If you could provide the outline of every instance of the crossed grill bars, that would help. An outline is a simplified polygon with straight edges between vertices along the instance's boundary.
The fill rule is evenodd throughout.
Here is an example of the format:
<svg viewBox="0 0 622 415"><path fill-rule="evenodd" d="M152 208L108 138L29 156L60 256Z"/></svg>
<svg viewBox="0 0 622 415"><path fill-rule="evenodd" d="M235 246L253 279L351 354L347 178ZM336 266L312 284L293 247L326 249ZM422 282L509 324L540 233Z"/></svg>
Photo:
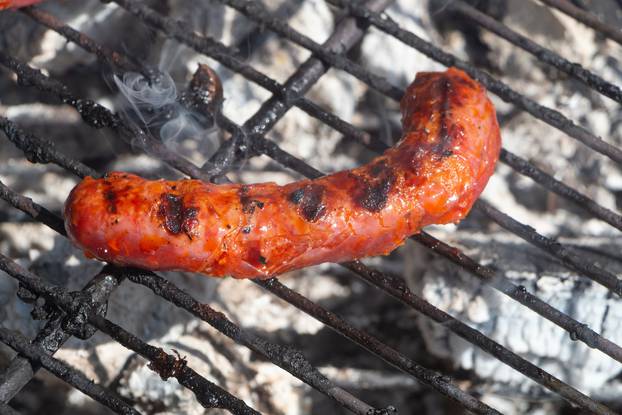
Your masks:
<svg viewBox="0 0 622 415"><path fill-rule="evenodd" d="M537 104L486 73L462 61L400 27L383 12L391 0L350 1L327 0L345 13L329 40L321 46L297 32L257 2L241 0L220 0L258 24L314 53L283 85L246 64L236 51L211 38L194 34L174 19L163 16L135 0L114 1L149 26L215 60L274 94L242 127L220 114L218 124L232 134L205 166L196 166L175 154L141 130L94 102L74 97L68 88L0 50L0 63L17 74L20 83L50 93L76 109L87 124L95 128L112 127L121 137L132 138L148 151L190 177L219 181L234 164L240 146L247 146L246 156L264 155L310 178L323 174L288 153L264 136L293 105L376 152L387 147L370 135L306 99L304 95L331 66L348 72L387 97L398 100L403 91L342 55L364 36L365 29L371 25L443 64L457 66L484 84L492 92L620 164L622 152L554 110ZM194 372L183 359L149 345L103 317L107 296L126 279L148 287L157 295L204 320L230 338L260 354L356 414L389 414L395 408L375 408L333 384L308 362L300 351L268 342L236 326L221 313L197 301L171 283L151 272L107 266L80 291L71 293L44 282L6 257L0 257L0 268L19 281L22 296L40 296L55 306L41 312L49 321L31 344L20 334L0 329L0 340L20 353L0 378L0 412L11 410L6 404L22 388L40 366L119 413L135 413L135 409L111 391L88 382L84 375L50 356L72 335L86 339L98 329L143 357L163 378L174 377L193 392L204 407L221 407L233 413L258 413L234 396ZM360 278L430 318L582 409L605 415L614 412L412 293L403 281L355 261L342 264ZM422 366L274 279L254 282L408 374L439 391L474 413L499 413L487 405L456 387L449 378ZM498 271L482 265L456 249L424 232L412 238L569 332L570 336L622 363L622 348L516 285ZM567 61L461 1L451 1L447 6L615 101L621 102L620 89L580 66ZM575 270L620 295L622 290L618 277L584 258L573 249L541 235L480 199L475 207L502 227L528 241ZM503 149L500 161L622 231L622 217L561 182L511 152ZM10 140L33 162L54 163L79 176L99 176L97 172L57 151L52 143L21 130L15 123L0 117L0 126ZM22 12L87 50L115 71L137 70L147 74L150 70L67 26L39 8L31 7ZM63 235L62 219L0 183L0 197ZM598 21L594 29L616 41L616 30ZM542 1L567 13L562 0ZM572 16L590 21L589 13Z"/></svg>

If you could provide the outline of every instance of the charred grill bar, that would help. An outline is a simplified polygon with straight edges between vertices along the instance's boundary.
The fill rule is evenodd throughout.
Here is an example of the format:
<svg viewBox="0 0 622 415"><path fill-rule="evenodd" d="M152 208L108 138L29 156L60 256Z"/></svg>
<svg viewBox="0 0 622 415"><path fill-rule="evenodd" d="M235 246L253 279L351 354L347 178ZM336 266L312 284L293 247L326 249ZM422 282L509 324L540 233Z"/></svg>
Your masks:
<svg viewBox="0 0 622 415"><path fill-rule="evenodd" d="M115 340L148 360L151 368L157 372L164 380L174 376L183 385L194 392L199 402L206 408L221 408L226 409L233 413L248 414L259 414L249 407L245 403L204 378L187 366L183 358L170 355L160 348L149 345L110 321L93 312L90 299L65 291L43 281L37 276L24 269L7 257L0 255L0 268L23 284L27 290L48 300L65 311L76 324L75 329L81 332L88 323ZM47 366L48 358L47 354L35 346L30 350L21 347L18 337L10 333L3 333L2 341L26 354L32 360L38 361L49 370L54 364ZM66 381L77 388L82 382L93 385L85 376L78 372L65 367L58 369L58 373ZM99 387L88 394L95 399L103 395L112 396L109 392ZM57 364L63 364L54 359Z"/></svg>
<svg viewBox="0 0 622 415"><path fill-rule="evenodd" d="M20 350L21 355L12 360L9 366L0 377L0 402L9 402L30 380L41 365L27 359ZM38 346L49 355L53 355L72 336L62 328L66 316L59 310L55 310L48 318L47 323L34 339L33 346ZM93 277L82 291L85 294L89 295L96 307L103 310L110 295L121 283L123 278L115 276L108 271L108 267L104 267L102 271ZM5 191L4 185L0 182L0 193Z"/></svg>
<svg viewBox="0 0 622 415"><path fill-rule="evenodd" d="M576 79L584 83L591 88L619 103L622 103L622 91L618 86L614 85L576 63L571 62L514 31L482 12L460 0L446 3L448 7L466 16L477 24L483 27L515 45L525 50L535 56L541 61L546 63L566 73Z"/></svg>
<svg viewBox="0 0 622 415"><path fill-rule="evenodd" d="M262 153L270 156L282 164L312 177L321 173L280 149L276 144L262 137L294 103L324 122L378 150L384 148L366 134L301 97L331 64L363 78L364 82L393 98L400 98L393 86L328 50L308 44L309 48L322 60L311 58L287 84L281 85L237 60L227 48L210 39L187 33L179 26L132 1L117 1L142 19L181 41L209 55L273 92L275 96L264 104L261 110L242 127L243 133L248 134L254 153ZM404 283L356 262L346 266L386 292L440 322L469 341L487 350L501 360L583 408L598 413L612 413L609 409L597 403L474 330L447 315L414 295L405 287ZM596 137L565 119L553 110L542 108L487 75L422 41L389 21L386 25L376 20L388 21L370 9L333 0L354 15L388 32L395 31L396 37L412 45L416 44L428 51L428 55L448 65L456 64L468 67L482 78L492 84L502 98L506 97L533 114L579 139L587 137L591 144L616 161L616 149L598 142ZM620 361L620 348L583 325L538 299L519 287L491 276L490 272L458 251L424 233L414 238L420 242L484 279L494 280L493 286L567 330L574 336L592 347L596 347ZM341 334L363 345L388 361L387 356L401 361L397 366L403 370L412 369L412 362L382 345L376 345L362 333L354 332L347 324L298 294L281 285L277 280L269 280L260 285L330 326ZM511 154L505 152L502 159L553 191L578 202L582 202L582 197L593 203L590 211L603 220L619 224L620 216L604 208L569 187L547 175L539 174L536 168L525 161L513 159ZM48 154L49 144L23 133L13 141L27 154L47 154L46 159L33 157L33 161L57 163L82 176L86 171L79 171L58 152ZM0 197L15 205L58 230L60 219L3 186L0 189ZM427 382L476 412L490 413L494 412L439 377L432 377ZM175 287L170 287L169 297L157 288L167 283L152 275L146 280L132 276L132 272L121 272L125 276L147 286L154 284L152 288L156 294L180 306L179 302L190 301L181 306L190 311L194 300L171 297L171 292L175 294ZM109 50L101 56L97 51L102 49L64 28L80 44L114 66L125 59L118 54L115 60L109 59L115 53ZM586 267L586 274L593 273L597 277L610 278L606 282L612 291L619 292L619 283L604 270L590 270L591 264L578 257L580 264ZM194 177L206 177L197 167L186 165L179 169ZM175 155L164 154L160 157L167 162L177 166L187 163ZM268 25L269 17L250 8L249 17ZM512 219L499 216L499 222L508 226L514 232L519 233ZM2 63L19 73L25 68L12 64L5 55ZM61 96L61 98L81 111L83 102ZM47 19L36 10L26 12L39 21ZM280 34L296 42L308 42L302 38L295 40L296 34L287 35L286 29ZM5 121L3 125L5 132L16 131L15 125ZM361 403L355 408L349 407L356 413L372 408ZM532 230L527 230L526 237L536 238L540 236ZM249 8L241 2L230 0L225 3L238 4L241 9ZM242 408L229 409L236 413L249 413ZM99 114L93 119L111 119L105 114ZM11 269L11 263L2 262L4 270ZM103 126L85 119L93 127ZM111 121L108 126L118 128L117 123ZM550 241L553 248L558 251L559 246ZM48 27L60 27L57 22ZM277 363L276 357L270 361ZM425 381L424 376L417 377Z"/></svg>
<svg viewBox="0 0 622 415"><path fill-rule="evenodd" d="M618 28L614 27L603 22L596 16L574 5L569 0L539 0L543 3L549 6L557 9L579 21L611 39L622 45L622 31Z"/></svg>

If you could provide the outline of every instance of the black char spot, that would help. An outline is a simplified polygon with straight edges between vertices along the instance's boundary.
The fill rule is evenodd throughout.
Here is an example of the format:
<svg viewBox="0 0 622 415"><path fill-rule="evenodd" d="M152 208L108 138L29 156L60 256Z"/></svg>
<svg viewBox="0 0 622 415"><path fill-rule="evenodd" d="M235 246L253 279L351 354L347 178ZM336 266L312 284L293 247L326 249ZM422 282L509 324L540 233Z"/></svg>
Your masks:
<svg viewBox="0 0 622 415"><path fill-rule="evenodd" d="M113 213L117 213L117 194L110 188L109 188L104 191L104 197L106 201L106 204L108 212Z"/></svg>
<svg viewBox="0 0 622 415"><path fill-rule="evenodd" d="M294 191L289 196L289 200L293 203L299 206L299 214L306 220L310 222L315 222L321 218L326 212L326 207L323 200L324 199L325 187L317 184L310 184Z"/></svg>
<svg viewBox="0 0 622 415"><path fill-rule="evenodd" d="M388 196L396 180L396 176L394 170L383 161L369 167L370 178L363 176L354 176L359 187L359 191L355 192L354 201L365 209L372 212L377 212L383 209L387 203Z"/></svg>
<svg viewBox="0 0 622 415"><path fill-rule="evenodd" d="M175 195L166 193L161 195L161 202L159 207L158 214L162 220L164 228L169 232L176 235L183 232L187 235L189 239L192 239L192 232L198 223L197 219L199 211L199 209L195 207L187 207L183 205L182 197Z"/></svg>
<svg viewBox="0 0 622 415"><path fill-rule="evenodd" d="M242 211L247 214L253 214L256 208L263 209L264 203L256 199L253 199L248 196L249 188L248 186L241 186L239 192L239 196L240 202L242 206Z"/></svg>
<svg viewBox="0 0 622 415"><path fill-rule="evenodd" d="M462 128L458 125L454 124L450 124L451 106L451 100L453 99L454 91L453 79L444 79L436 84L441 96L441 103L439 123L439 134L438 141L433 145L432 150L433 155L438 159L442 159L453 155L451 148L455 142L456 138L461 134Z"/></svg>

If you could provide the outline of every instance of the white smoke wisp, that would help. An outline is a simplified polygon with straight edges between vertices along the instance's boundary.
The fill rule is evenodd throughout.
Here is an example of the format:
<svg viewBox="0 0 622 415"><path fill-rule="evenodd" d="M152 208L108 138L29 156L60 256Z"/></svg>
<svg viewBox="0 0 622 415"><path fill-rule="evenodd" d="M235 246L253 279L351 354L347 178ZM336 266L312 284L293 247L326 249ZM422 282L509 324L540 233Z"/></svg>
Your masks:
<svg viewBox="0 0 622 415"><path fill-rule="evenodd" d="M204 163L217 148L219 139L217 129L203 116L188 110L178 102L178 90L172 77L166 72L161 72L159 76L150 80L140 73L128 72L121 77L114 75L113 79L126 104L126 115L140 125L141 128L160 140L172 151L197 163Z"/></svg>

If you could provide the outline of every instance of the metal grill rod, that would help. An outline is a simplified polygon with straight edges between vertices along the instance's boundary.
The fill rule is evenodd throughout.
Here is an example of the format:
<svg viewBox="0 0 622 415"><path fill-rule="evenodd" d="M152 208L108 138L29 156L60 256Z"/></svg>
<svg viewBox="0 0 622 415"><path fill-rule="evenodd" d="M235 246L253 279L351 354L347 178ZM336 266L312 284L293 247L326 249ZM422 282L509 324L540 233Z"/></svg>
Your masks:
<svg viewBox="0 0 622 415"><path fill-rule="evenodd" d="M117 395L98 384L94 383L79 371L63 362L48 355L46 350L36 345L30 343L24 336L17 332L2 328L0 328L0 341L27 358L34 363L39 364L48 371L100 403L118 413L132 415L139 415L139 412L132 408L130 405ZM0 267L2 267L7 258L0 254Z"/></svg>
<svg viewBox="0 0 622 415"><path fill-rule="evenodd" d="M261 355L297 378L323 393L354 413L364 415L374 408L355 397L348 392L334 384L314 367L310 363L299 350L273 343L243 330L231 321L222 313L215 310L208 305L200 303L191 296L167 280L153 273L143 270L123 268L118 270L120 275L124 276L134 283L139 284L151 289L153 293L179 307L184 309L196 317L208 323L213 327L234 341Z"/></svg>
<svg viewBox="0 0 622 415"><path fill-rule="evenodd" d="M194 392L197 399L205 408L222 408L236 414L248 414L255 415L260 414L248 406L242 401L223 389L204 378L187 366L183 359L167 354L160 348L149 345L110 321L96 314L91 313L89 307L89 299L78 301L70 293L49 284L34 274L26 270L10 259L0 254L0 269L20 282L30 291L51 301L56 305L61 307L68 315L76 315L121 344L150 361L150 367L160 374L163 379L174 377L184 386ZM42 353L46 359L50 357ZM78 386L70 381L73 386Z"/></svg>
<svg viewBox="0 0 622 415"><path fill-rule="evenodd" d="M112 70L119 70L125 72L140 72L149 79L153 72L136 63L126 56L106 47L96 43L92 38L83 34L60 21L51 14L44 11L36 7L26 7L18 10L39 23L58 33L67 39L79 45L84 49L96 56L98 60Z"/></svg>
<svg viewBox="0 0 622 415"><path fill-rule="evenodd" d="M447 53L430 43L420 38L413 33L403 29L386 14L380 14L359 5L354 4L347 0L326 0L331 4L346 10L353 15L369 22L375 27L399 40L405 44L412 47L432 59L446 66L454 66L465 71L472 77L480 82L490 91L494 93L507 102L512 103L539 119L556 128L596 151L608 157L617 163L622 164L622 149L609 144L586 129L576 124L558 111L541 105L512 89L507 85L481 70L451 54Z"/></svg>
<svg viewBox="0 0 622 415"><path fill-rule="evenodd" d="M499 360L552 391L558 394L568 401L582 408L595 413L616 413L603 405L594 401L574 388L533 364L476 330L470 327L412 293L406 286L403 280L396 280L386 274L369 268L357 261L344 265L369 283L387 293L409 307L419 311L467 341L476 345Z"/></svg>
<svg viewBox="0 0 622 415"><path fill-rule="evenodd" d="M282 297L289 295L296 300L293 304L318 320L323 322L343 336L366 348L390 363L447 396L457 401L475 413L490 414L499 414L496 411L464 392L448 381L440 374L419 365L364 332L358 330L305 297L287 288L273 278L268 281L254 280L252 281ZM284 347L268 344L263 340L244 332L228 320L225 316L198 302L191 296L176 287L166 280L152 273L141 270L132 270L123 273L133 282L148 287L157 295L186 310L202 320L208 322L220 331L238 343L243 344L266 357L291 373L291 362L299 362L303 359L299 351ZM348 393L333 386L334 391L339 394L332 397L338 401L352 398ZM313 372L312 376L317 378L321 383L326 383L327 379L304 361L308 367L304 370ZM313 386L318 390L322 387ZM331 316L328 320L325 316Z"/></svg>
<svg viewBox="0 0 622 415"><path fill-rule="evenodd" d="M551 7L555 8L572 17L576 20L590 27L609 38L622 45L622 32L619 28L606 24L593 14L585 11L580 8L575 6L570 2L566 0L539 0L543 3Z"/></svg>
<svg viewBox="0 0 622 415"><path fill-rule="evenodd" d="M355 343L381 358L388 363L428 385L461 404L474 413L498 414L499 413L453 385L445 376L419 365L415 362L401 354L396 350L384 344L376 338L356 328L335 314L319 306L303 296L284 285L276 278L265 280L252 280L258 285L321 322L339 334Z"/></svg>
<svg viewBox="0 0 622 415"><path fill-rule="evenodd" d="M592 330L586 325L575 320L566 314L556 309L538 297L528 292L524 286L515 284L507 277L491 267L481 265L459 250L437 239L428 233L424 231L417 235L413 235L412 239L420 243L435 253L446 258L455 264L469 271L479 279L539 314L544 316L550 321L566 330L572 339L580 340L588 346L599 350L616 360L622 363L622 349L616 344Z"/></svg>
<svg viewBox="0 0 622 415"><path fill-rule="evenodd" d="M403 91L399 88L391 83L385 78L374 74L366 70L357 63L345 58L345 54L338 50L332 50L324 44L320 45L305 35L291 28L289 24L279 19L266 9L262 2L242 0L218 0L218 1L231 7L236 10L249 19L265 27L267 27L275 33L312 52L315 56L331 66L346 71L374 89L379 90L397 100L401 98Z"/></svg>
<svg viewBox="0 0 622 415"><path fill-rule="evenodd" d="M57 150L55 144L49 140L44 140L32 134L27 133L20 129L16 123L4 117L0 116L0 128L11 142L24 153L28 161L32 163L39 163L46 164L52 162L72 173L81 177L91 176L98 177L98 174L94 170L83 164L66 156ZM0 60L2 59L0 52Z"/></svg>
<svg viewBox="0 0 622 415"><path fill-rule="evenodd" d="M622 231L622 215L615 212L602 206L589 197L555 178L524 159L502 148L500 155L500 160L520 174L529 177L542 186L569 201L574 203L578 207L586 211L617 229Z"/></svg>
<svg viewBox="0 0 622 415"><path fill-rule="evenodd" d="M614 274L597 265L593 262L585 259L573 249L560 243L554 239L546 237L536 232L531 226L520 223L508 215L502 212L481 198L476 202L475 206L490 218L505 229L520 237L529 243L537 247L558 259L568 268L575 270L607 288L619 296L622 296L622 281Z"/></svg>
<svg viewBox="0 0 622 415"><path fill-rule="evenodd" d="M599 76L584 68L579 64L568 61L554 52L532 41L526 37L516 32L493 18L460 0L453 0L446 3L449 8L458 12L495 34L535 56L540 60L562 71L602 94L621 104L622 102L622 90L615 85L605 80Z"/></svg>
<svg viewBox="0 0 622 415"><path fill-rule="evenodd" d="M262 3L245 0L219 0L220 2L233 8L248 18L265 26L296 44L310 51L327 63L339 69L346 71L372 88L387 96L399 101L403 93L401 89L390 83L383 77L373 74L341 54L330 52L308 37L293 29L286 23L274 16ZM459 11L483 26L536 56L542 60L563 71L581 81L591 88L622 104L622 90L598 76L577 64L569 62L553 52L520 35L497 21L460 1L447 1L447 6Z"/></svg>

